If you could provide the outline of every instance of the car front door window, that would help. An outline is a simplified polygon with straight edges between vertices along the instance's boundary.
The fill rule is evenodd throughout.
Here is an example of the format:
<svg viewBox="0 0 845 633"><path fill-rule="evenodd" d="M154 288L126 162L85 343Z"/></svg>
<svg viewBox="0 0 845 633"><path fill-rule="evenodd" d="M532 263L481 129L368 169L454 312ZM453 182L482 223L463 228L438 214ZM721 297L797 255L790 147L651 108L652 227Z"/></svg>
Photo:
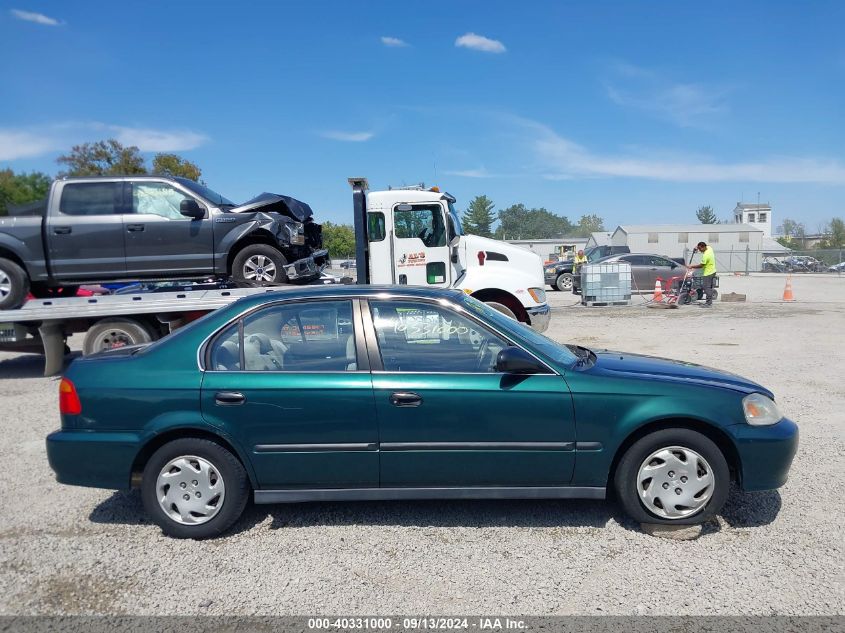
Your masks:
<svg viewBox="0 0 845 633"><path fill-rule="evenodd" d="M507 341L468 318L440 306L420 302L398 301L375 301L370 304L383 364L384 371L428 373L435 372L458 373L494 373L498 352L508 346Z"/></svg>
<svg viewBox="0 0 845 633"><path fill-rule="evenodd" d="M180 213L180 205L183 200L190 199L187 195L165 183L153 182L141 182L132 184L132 211L136 214L152 214L171 220L191 220Z"/></svg>

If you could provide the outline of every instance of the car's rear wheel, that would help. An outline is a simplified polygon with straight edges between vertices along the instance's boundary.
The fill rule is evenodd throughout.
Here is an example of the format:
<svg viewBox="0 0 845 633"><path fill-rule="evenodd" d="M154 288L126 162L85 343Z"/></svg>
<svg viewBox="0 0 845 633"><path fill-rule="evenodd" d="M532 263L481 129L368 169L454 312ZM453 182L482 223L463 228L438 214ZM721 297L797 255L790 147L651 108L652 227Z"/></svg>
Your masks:
<svg viewBox="0 0 845 633"><path fill-rule="evenodd" d="M234 524L241 515L247 502L250 488L249 481L242 464L231 452L211 440L195 438L183 438L167 443L155 452L145 466L142 479L142 499L147 512L164 533L177 538L203 539L220 535Z"/></svg>
<svg viewBox="0 0 845 633"><path fill-rule="evenodd" d="M713 518L721 509L727 498L730 485L730 473L726 459L714 442L700 433L687 429L665 429L650 434L635 442L626 452L620 461L614 479L616 493L626 512L634 519L642 523L675 524L699 524Z"/></svg>
<svg viewBox="0 0 845 633"><path fill-rule="evenodd" d="M556 278L555 285L558 290L562 291L567 292L572 290L573 282L573 275L570 273L563 273Z"/></svg>
<svg viewBox="0 0 845 633"><path fill-rule="evenodd" d="M29 288L29 281L26 272L17 264L11 260L0 258L0 310L13 309L20 307L25 301Z"/></svg>
<svg viewBox="0 0 845 633"><path fill-rule="evenodd" d="M258 285L263 285L279 283L286 283L288 279L283 267L288 263L283 254L271 246L264 244L253 244L245 247L235 256L232 266L232 275L236 280Z"/></svg>

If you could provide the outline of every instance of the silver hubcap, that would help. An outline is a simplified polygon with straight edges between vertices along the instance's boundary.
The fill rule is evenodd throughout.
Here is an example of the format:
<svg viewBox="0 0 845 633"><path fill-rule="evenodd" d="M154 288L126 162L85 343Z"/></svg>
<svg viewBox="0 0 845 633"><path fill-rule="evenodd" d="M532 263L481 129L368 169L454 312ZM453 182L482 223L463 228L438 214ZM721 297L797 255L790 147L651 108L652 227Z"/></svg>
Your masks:
<svg viewBox="0 0 845 633"><path fill-rule="evenodd" d="M276 276L276 267L271 259L263 255L254 255L247 260L244 265L244 279L269 282L274 280Z"/></svg>
<svg viewBox="0 0 845 633"><path fill-rule="evenodd" d="M204 523L212 519L222 507L225 495L225 487L223 479L214 465L201 457L193 456L183 456L172 460L162 469L157 479L156 486L157 499L163 511L175 522L186 525L196 525Z"/></svg>
<svg viewBox="0 0 845 633"><path fill-rule="evenodd" d="M113 349L135 344L134 340L127 332L120 330L109 330L96 337L93 344L94 349L102 351Z"/></svg>
<svg viewBox="0 0 845 633"><path fill-rule="evenodd" d="M0 298L4 298L8 296L11 292L12 288L11 281L7 274L4 271L0 270Z"/></svg>
<svg viewBox="0 0 845 633"><path fill-rule="evenodd" d="M712 496L715 484L715 477L709 464L700 454L686 447L671 446L656 451L644 460L638 472L637 483L640 499L648 511L664 519L679 519L688 517L702 510Z"/></svg>

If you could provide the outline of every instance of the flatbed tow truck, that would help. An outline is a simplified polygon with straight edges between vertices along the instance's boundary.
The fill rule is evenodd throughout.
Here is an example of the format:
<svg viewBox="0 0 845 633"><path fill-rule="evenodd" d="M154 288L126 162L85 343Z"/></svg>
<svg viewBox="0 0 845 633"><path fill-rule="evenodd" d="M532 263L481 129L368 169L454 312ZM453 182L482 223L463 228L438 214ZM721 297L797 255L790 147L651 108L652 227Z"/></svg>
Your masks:
<svg viewBox="0 0 845 633"><path fill-rule="evenodd" d="M365 178L350 178L356 239L357 283L447 287L459 289L541 332L547 328L551 314L545 296L542 260L530 251L502 242L463 233L452 195L421 186L370 192ZM71 334L84 332L83 355L118 347L150 343L205 314L245 296L298 287L289 285L246 287L220 277L213 283L170 282L154 291L85 297L59 297L32 299L16 310L0 310L0 350L45 353L45 376L61 372L68 349L66 341ZM323 274L314 284L340 283L339 278Z"/></svg>

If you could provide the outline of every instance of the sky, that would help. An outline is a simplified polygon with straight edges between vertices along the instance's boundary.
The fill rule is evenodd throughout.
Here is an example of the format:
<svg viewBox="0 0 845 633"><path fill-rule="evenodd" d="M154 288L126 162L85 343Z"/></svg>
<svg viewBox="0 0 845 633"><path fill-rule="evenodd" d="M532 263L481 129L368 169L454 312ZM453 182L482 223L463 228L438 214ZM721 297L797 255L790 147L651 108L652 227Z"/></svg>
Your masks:
<svg viewBox="0 0 845 633"><path fill-rule="evenodd" d="M500 210L519 201L576 219L587 212L601 215L610 230L619 224L695 222L695 209L708 204L725 220L739 201L771 203L775 226L786 216L804 222L809 233L834 216L845 217L845 3L839 1L683 2L674 1L415 1L122 2L15 0L0 3L0 168L57 172L56 157L74 144L114 137L151 155L158 151L175 152L200 165L206 185L239 202L265 191L288 194L312 204L317 221L352 222L349 176L367 176L373 190L422 182L452 192L462 210L475 195L486 194Z"/></svg>

